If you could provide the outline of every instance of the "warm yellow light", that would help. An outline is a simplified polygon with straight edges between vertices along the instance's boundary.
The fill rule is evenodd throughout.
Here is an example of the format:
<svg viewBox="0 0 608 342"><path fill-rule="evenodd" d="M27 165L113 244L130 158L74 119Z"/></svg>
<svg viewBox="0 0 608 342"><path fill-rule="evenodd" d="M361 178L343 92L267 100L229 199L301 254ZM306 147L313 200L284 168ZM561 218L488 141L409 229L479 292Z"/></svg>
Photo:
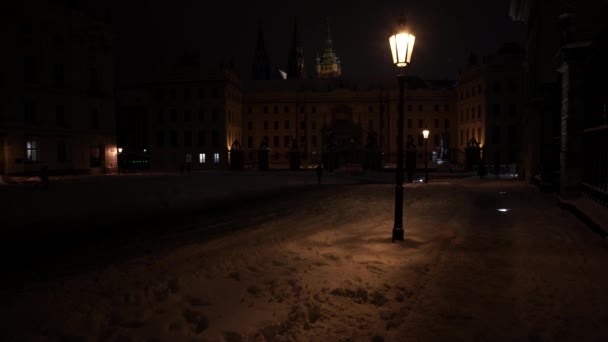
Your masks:
<svg viewBox="0 0 608 342"><path fill-rule="evenodd" d="M404 31L403 31L389 37L389 42L393 59L394 64L399 67L404 67L410 64L413 49L415 41L415 36Z"/></svg>
<svg viewBox="0 0 608 342"><path fill-rule="evenodd" d="M122 147L119 147L118 149L118 153L122 153L123 150Z"/></svg>
<svg viewBox="0 0 608 342"><path fill-rule="evenodd" d="M423 133L424 139L427 139L429 135L429 130L423 130Z"/></svg>

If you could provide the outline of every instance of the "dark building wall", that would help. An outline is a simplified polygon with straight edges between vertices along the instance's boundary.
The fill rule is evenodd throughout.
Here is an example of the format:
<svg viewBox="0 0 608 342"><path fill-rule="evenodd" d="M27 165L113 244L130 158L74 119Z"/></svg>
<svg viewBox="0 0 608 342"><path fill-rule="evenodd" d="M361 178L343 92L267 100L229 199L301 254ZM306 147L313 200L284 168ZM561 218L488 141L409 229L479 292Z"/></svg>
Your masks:
<svg viewBox="0 0 608 342"><path fill-rule="evenodd" d="M0 120L0 134L3 138L2 169L0 173L9 174L32 173L38 171L42 165L48 165L51 172L102 172L116 168L116 142L115 129L111 27L108 23L87 12L72 7L66 2L41 1L34 6L28 2L12 4L3 9L3 29L0 34L5 45L12 47L2 52L0 77L4 87Z"/></svg>

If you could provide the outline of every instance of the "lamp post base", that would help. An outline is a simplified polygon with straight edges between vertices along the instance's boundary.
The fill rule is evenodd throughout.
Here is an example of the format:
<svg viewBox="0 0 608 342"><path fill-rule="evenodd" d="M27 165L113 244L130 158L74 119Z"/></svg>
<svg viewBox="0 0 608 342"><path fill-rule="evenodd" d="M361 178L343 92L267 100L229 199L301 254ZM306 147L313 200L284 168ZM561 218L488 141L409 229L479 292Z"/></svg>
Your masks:
<svg viewBox="0 0 608 342"><path fill-rule="evenodd" d="M403 241L404 239L404 229L402 228L393 228L392 235L392 240L393 242L397 240L398 241Z"/></svg>

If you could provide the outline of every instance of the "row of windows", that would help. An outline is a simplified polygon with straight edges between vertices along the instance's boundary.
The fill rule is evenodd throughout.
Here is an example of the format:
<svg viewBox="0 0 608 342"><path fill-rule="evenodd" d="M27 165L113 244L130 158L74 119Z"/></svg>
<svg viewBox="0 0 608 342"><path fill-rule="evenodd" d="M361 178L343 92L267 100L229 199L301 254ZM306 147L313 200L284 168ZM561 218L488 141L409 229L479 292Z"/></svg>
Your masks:
<svg viewBox="0 0 608 342"><path fill-rule="evenodd" d="M426 126L425 120L419 119L418 122L418 128L428 128L427 124ZM434 119L433 122L433 127L436 129L440 129L440 119ZM408 118L407 123L407 128L412 129L413 127L413 120ZM449 119L445 119L444 122L444 127L442 127L446 129L450 128L450 123Z"/></svg>
<svg viewBox="0 0 608 342"><path fill-rule="evenodd" d="M475 107L466 108L466 110L461 110L460 117L461 121L476 120L474 118L481 119L482 111L481 105L478 105L476 112ZM502 108L501 104L493 104L493 116L499 118L502 114ZM508 112L509 116L514 117L517 113L517 104L509 104L508 108Z"/></svg>
<svg viewBox="0 0 608 342"><path fill-rule="evenodd" d="M192 131L187 130L183 132L183 137L182 142L184 147L193 147L193 135L194 135ZM196 137L197 146L201 147L205 147L207 143L207 136L206 131L202 130L197 132ZM170 131L168 134L168 142L169 146L174 147L178 146L178 131ZM159 147L164 147L166 143L165 139L166 137L165 132L159 131L156 135L156 145ZM219 138L219 131L215 130L211 130L211 144L213 147L217 147L220 145Z"/></svg>
<svg viewBox="0 0 608 342"><path fill-rule="evenodd" d="M37 140L27 140L25 145L26 159L27 162L39 162L39 148ZM66 141L58 141L56 146L57 158L57 162L67 162L69 157L67 145Z"/></svg>
<svg viewBox="0 0 608 342"><path fill-rule="evenodd" d="M418 112L422 112L425 110L423 104L418 104L416 108ZM435 112L440 112L441 108L440 104L434 104L433 108ZM409 113L414 111L414 107L412 104L408 104L406 109ZM450 112L450 104L444 104L443 108L444 112ZM372 105L368 105L368 112L374 112L376 108ZM269 107L264 105L263 110L264 115L269 113ZM279 107L274 105L273 109L273 113L278 114L279 112ZM290 107L285 105L284 109L284 113L290 113ZM300 113L305 113L306 107L302 105L299 109ZM248 106L248 114L253 114L253 108ZM311 110L312 113L316 113L316 107L312 105ZM381 104L379 108L382 113L384 108ZM398 104L394 110L398 111Z"/></svg>
<svg viewBox="0 0 608 342"><path fill-rule="evenodd" d="M505 89L512 93L516 92L518 88L517 82L511 79L504 81L494 81L492 85L492 89L494 93L501 93ZM472 86L468 87L460 92L460 100L482 94L483 88L481 84L476 85L478 86Z"/></svg>
<svg viewBox="0 0 608 342"><path fill-rule="evenodd" d="M199 153L198 156L198 163L201 164L206 164L207 162L207 154L205 153ZM220 154L218 153L213 153L213 163L215 164L219 164L220 162ZM185 162L188 164L192 163L192 154L190 153L186 153L185 156Z"/></svg>
<svg viewBox="0 0 608 342"><path fill-rule="evenodd" d="M279 121L274 120L273 125L273 129L276 130L280 129L280 126ZM268 131L269 127L269 121L265 120L263 122L263 129ZM290 121L288 120L284 120L284 129L290 129ZM300 129L304 130L305 128L306 130L306 121L300 121ZM312 120L311 123L311 128L313 129L317 129L317 124L316 120ZM248 121L247 126L248 130L253 130L253 121Z"/></svg>
<svg viewBox="0 0 608 342"><path fill-rule="evenodd" d="M268 136L264 136L261 141L261 145L271 146L277 148L281 147L280 140L281 142L281 136L273 136L272 145L270 145L270 141ZM286 136L283 136L283 147L288 148L292 147L294 141L292 136ZM247 146L245 147L252 148L258 148L254 144L254 136L248 136L247 141ZM316 135L311 135L311 144L314 148L318 146L318 139ZM306 137L301 135L300 140L300 145L306 145Z"/></svg>
<svg viewBox="0 0 608 342"><path fill-rule="evenodd" d="M24 124L29 125L37 125L41 123L39 116L38 107L36 103L32 102L25 102L24 105ZM54 119L56 127L69 127L69 122L64 105L55 105L55 112ZM89 129L99 129L101 126L101 115L97 109L92 109L89 113Z"/></svg>
<svg viewBox="0 0 608 342"><path fill-rule="evenodd" d="M368 120L368 129L372 131L375 127L375 120ZM440 127L440 119L434 119L434 128L438 129L442 127ZM274 120L273 125L273 129L276 130L280 129L279 121ZM423 128L427 127L424 122L424 120L418 120L418 128ZM263 120L263 126L264 130L269 130L269 123L267 120ZM284 129L290 129L290 121L285 119L284 124ZM450 128L450 123L449 119L444 119L444 128ZM317 125L316 120L311 120L311 129L317 129ZM409 129L413 128L413 119L408 119L407 123ZM248 121L247 126L248 130L253 130L253 121ZM306 129L306 121L300 121L300 129ZM380 128L384 128L384 122L380 121Z"/></svg>
<svg viewBox="0 0 608 342"><path fill-rule="evenodd" d="M477 109L477 111L475 107L466 108L466 110L461 110L460 115L460 120L462 121L475 120L475 118L480 119L481 119L482 111L481 105L478 105Z"/></svg>
<svg viewBox="0 0 608 342"><path fill-rule="evenodd" d="M482 93L483 88L481 84L476 85L478 86L471 86L465 89L466 90L461 90L460 95L460 100L462 100L465 98L473 97L476 95L481 95Z"/></svg>
<svg viewBox="0 0 608 342"><path fill-rule="evenodd" d="M33 56L25 56L23 62L23 80L27 83L36 83L40 82L39 61ZM64 64L58 63L53 65L52 76L52 86L58 88L62 88L66 85L65 78L65 68ZM100 83L101 85L100 75L96 67L89 67L88 74L88 86L87 90L90 92L97 93L100 91Z"/></svg>
<svg viewBox="0 0 608 342"><path fill-rule="evenodd" d="M460 144L463 145L468 142L472 139L475 139L475 141L480 142L482 138L482 128L477 128L477 135L475 134L476 132L475 128L469 129L461 129L460 134ZM507 129L507 144L518 144L518 135L516 126L509 126ZM500 126L494 126L492 130L492 136L491 136L493 144L502 144L503 142L501 131L502 131Z"/></svg>
<svg viewBox="0 0 608 342"><path fill-rule="evenodd" d="M263 111L264 115L269 113L269 109L268 105L263 107ZM301 113L305 113L306 109L306 107L304 106L300 106L299 108L299 112ZM279 106L274 106L273 109L273 113L278 114L279 112ZM284 109L284 113L289 113L290 111L290 107L285 105ZM248 115L253 113L253 109L252 107L248 107L247 111ZM316 107L312 105L311 110L312 113L316 113Z"/></svg>
<svg viewBox="0 0 608 342"><path fill-rule="evenodd" d="M186 109L183 113L183 122L191 122L193 119L193 113L191 109ZM169 110L169 122L177 122L178 118L176 109ZM200 108L196 114L198 121L205 121L206 115L205 111ZM219 118L219 110L214 108L211 112L211 120L216 122ZM165 119L165 114L161 109L157 114L157 122L163 123Z"/></svg>
<svg viewBox="0 0 608 342"><path fill-rule="evenodd" d="M418 112L422 112L425 110L423 104L418 104L417 106L417 110ZM444 112L448 112L450 111L450 107L449 104L444 104L443 108ZM433 107L434 112L440 112L440 105L436 104ZM407 107L407 111L409 112L413 112L414 110L413 111L414 106L410 104L408 104ZM398 104L396 110L398 111Z"/></svg>

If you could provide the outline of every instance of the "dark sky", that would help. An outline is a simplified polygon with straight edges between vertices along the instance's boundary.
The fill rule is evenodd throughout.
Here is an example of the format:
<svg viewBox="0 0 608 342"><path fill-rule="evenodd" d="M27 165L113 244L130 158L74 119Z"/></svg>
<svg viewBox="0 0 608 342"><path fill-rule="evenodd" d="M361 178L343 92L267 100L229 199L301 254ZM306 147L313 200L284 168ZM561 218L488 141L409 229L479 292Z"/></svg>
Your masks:
<svg viewBox="0 0 608 342"><path fill-rule="evenodd" d="M471 50L483 55L493 52L505 42L523 42L524 28L521 24L512 22L508 16L509 0L479 0L369 1L255 1L141 0L136 1L117 1L110 5L114 28L116 66L120 81L135 81L152 78L163 72L185 52L193 50L201 51L205 64L216 66L221 60L234 56L242 78L250 79L252 58L256 40L258 23L262 22L267 47L272 63L285 69L295 19L297 19L305 55L305 67L309 75L313 75L315 54L322 49L325 37L326 17L330 19L335 49L342 63L345 78L372 78L394 76L387 39L402 9L407 13L409 29L417 36L411 65L406 72L427 79L455 78Z"/></svg>

